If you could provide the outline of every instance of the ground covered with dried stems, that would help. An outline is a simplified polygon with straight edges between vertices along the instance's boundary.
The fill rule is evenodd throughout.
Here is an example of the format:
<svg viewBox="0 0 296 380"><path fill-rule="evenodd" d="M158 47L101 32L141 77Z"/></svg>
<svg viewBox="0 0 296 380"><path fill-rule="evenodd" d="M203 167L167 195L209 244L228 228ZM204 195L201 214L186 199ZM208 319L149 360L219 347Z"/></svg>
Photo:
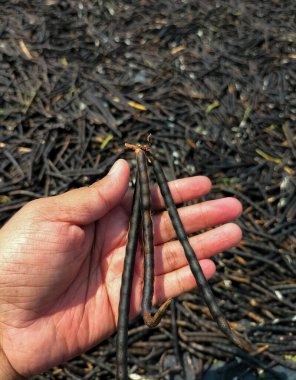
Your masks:
<svg viewBox="0 0 296 380"><path fill-rule="evenodd" d="M274 368L283 380L296 375L296 283L296 179L296 5L294 0L247 1L231 0L204 1L182 0L173 1L57 0L0 0L0 224L4 223L12 214L32 199L60 193L72 188L87 185L104 175L118 157L130 159L134 178L136 170L136 162L133 152L125 151L124 142L145 144L148 132L153 134L153 148L169 179L200 174L208 175L213 183L213 191L207 199L232 195L243 201L244 213L238 222L245 234L240 246L216 256L217 273L211 281L213 290L225 315L235 328L255 345L265 348L255 361L230 344L211 319L198 291L187 293L175 301L158 327L151 330L144 326L141 318L131 324L129 334L129 369L133 379L231 379L237 375L244 379L258 378L264 370L266 380L275 378L267 369ZM34 379L114 379L116 371L115 335L89 352Z"/></svg>

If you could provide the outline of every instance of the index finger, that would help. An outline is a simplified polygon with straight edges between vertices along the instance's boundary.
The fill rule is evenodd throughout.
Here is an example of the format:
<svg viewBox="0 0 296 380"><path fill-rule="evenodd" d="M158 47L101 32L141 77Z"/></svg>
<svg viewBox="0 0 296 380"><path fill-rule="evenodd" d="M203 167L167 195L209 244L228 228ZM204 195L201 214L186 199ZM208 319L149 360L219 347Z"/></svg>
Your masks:
<svg viewBox="0 0 296 380"><path fill-rule="evenodd" d="M172 194L174 201L177 204L189 201L195 199L199 198L209 193L211 189L211 182L209 178L205 176L194 176L186 178L174 180L169 182L168 185ZM161 194L158 185L155 184L150 187L151 193L151 202L153 211L158 211L164 209L165 205ZM125 209L130 211L132 199L132 195L130 191L128 191L125 196L123 201Z"/></svg>

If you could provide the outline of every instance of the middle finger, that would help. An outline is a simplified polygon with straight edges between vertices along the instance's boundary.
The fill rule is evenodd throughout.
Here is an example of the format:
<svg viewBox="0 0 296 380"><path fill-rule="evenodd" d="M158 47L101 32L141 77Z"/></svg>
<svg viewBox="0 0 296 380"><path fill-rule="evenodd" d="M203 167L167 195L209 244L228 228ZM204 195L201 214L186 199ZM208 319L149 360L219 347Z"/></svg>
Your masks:
<svg viewBox="0 0 296 380"><path fill-rule="evenodd" d="M208 201L190 206L179 208L178 211L187 234L194 233L201 230L232 221L240 215L242 210L241 203L235 198L230 197L217 200ZM154 231L154 244L159 245L176 238L176 234L169 216L167 211L154 215L153 219Z"/></svg>

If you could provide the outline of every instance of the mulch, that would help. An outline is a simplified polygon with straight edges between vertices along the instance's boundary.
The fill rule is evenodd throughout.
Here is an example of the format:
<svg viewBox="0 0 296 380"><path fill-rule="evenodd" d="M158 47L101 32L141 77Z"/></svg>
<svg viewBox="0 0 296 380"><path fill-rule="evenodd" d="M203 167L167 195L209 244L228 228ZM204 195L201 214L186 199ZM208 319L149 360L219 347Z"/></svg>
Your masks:
<svg viewBox="0 0 296 380"><path fill-rule="evenodd" d="M197 290L179 297L158 328L148 331L139 317L130 327L129 364L132 379L205 379L220 359L224 379L265 373L267 379L277 376L271 372L276 365L278 375L285 379L284 369L296 370L296 326L295 322L296 298L296 178L296 5L294 0L231 1L219 0L212 2L188 0L167 1L59 0L0 1L0 221L1 225L29 200L61 193L70 189L88 185L102 177L119 157L129 159L134 177L136 163L132 153L125 150L124 142L145 143L148 132L153 135L153 147L169 179L201 174L208 175L213 183L213 192L201 200L235 196L243 202L244 212L238 223L245 234L240 245L215 257L218 272L210 282L225 314L235 327L263 352L255 356L245 356L223 337L210 317ZM31 379L115 379L115 335L89 352Z"/></svg>

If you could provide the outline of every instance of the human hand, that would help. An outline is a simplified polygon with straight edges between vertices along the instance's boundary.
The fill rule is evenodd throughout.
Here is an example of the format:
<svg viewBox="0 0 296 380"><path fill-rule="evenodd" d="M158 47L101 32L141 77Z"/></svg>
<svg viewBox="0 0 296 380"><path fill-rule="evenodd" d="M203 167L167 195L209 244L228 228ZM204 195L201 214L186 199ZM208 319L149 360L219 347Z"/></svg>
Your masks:
<svg viewBox="0 0 296 380"><path fill-rule="evenodd" d="M0 231L0 340L2 352L0 356L0 377L5 373L5 380L15 379L39 373L88 349L106 338L115 331L117 325L119 296L132 198L132 193L128 190L129 168L127 161L118 160L106 177L91 186L73 190L61 195L32 201L12 217ZM179 242L175 240L175 233L166 211L158 188L152 187L152 195L155 252L155 293L154 302L158 304L168 298L176 296L195 287L196 283L189 268ZM195 233L200 230L230 221L241 214L241 204L231 197L190 206L181 208L179 212L187 233ZM229 223L190 238L206 277L211 277L215 271L215 266L210 257L237 244L241 238L241 230L235 224ZM175 202L180 203L197 198L209 192L211 185L208 178L199 176L173 181L170 186ZM131 319L140 312L143 273L141 255L139 251L137 255L131 302Z"/></svg>

